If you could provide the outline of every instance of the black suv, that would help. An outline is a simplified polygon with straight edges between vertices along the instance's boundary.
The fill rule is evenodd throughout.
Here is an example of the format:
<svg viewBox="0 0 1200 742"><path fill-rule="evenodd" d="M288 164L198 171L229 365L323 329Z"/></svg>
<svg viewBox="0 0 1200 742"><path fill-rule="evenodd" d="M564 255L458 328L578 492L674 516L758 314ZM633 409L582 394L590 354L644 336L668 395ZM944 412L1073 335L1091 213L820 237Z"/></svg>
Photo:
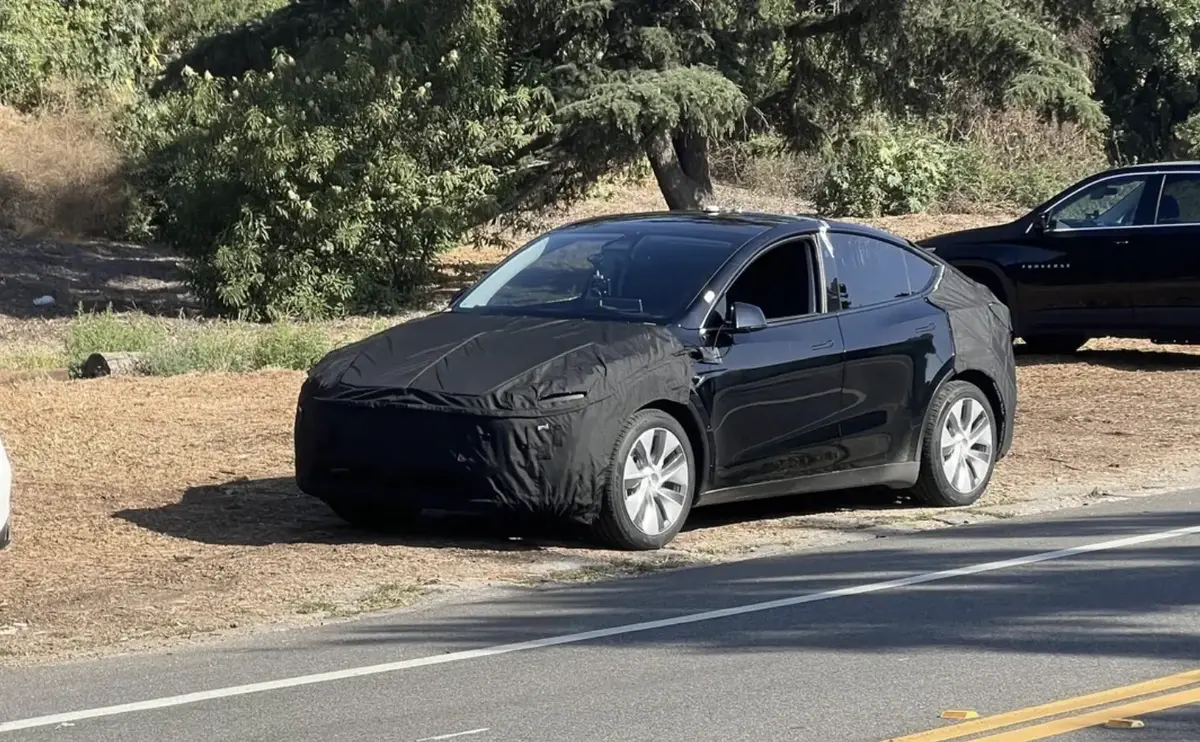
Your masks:
<svg viewBox="0 0 1200 742"><path fill-rule="evenodd" d="M1172 162L1119 168L1089 176L1012 223L940 235L919 243L989 289L1011 309L1015 336L1022 337L1033 352L1071 353L1094 337L1144 338L1160 343L1200 343L1200 162Z"/></svg>

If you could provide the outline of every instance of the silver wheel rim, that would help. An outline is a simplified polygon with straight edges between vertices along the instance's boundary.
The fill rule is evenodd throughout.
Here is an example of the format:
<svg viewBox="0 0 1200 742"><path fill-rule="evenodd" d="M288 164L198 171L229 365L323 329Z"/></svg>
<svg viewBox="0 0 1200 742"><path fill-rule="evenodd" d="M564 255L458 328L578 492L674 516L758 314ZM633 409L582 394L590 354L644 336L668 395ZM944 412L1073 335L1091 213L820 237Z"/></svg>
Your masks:
<svg viewBox="0 0 1200 742"><path fill-rule="evenodd" d="M963 398L954 403L945 419L941 433L941 454L943 471L947 480L953 489L964 494L974 491L987 476L992 465L994 445L992 424L982 403L972 398Z"/></svg>
<svg viewBox="0 0 1200 742"><path fill-rule="evenodd" d="M680 519L688 493L690 475L687 456L680 439L672 432L664 428L654 427L638 435L625 460L623 486L625 509L633 525L646 535L658 536L670 529Z"/></svg>

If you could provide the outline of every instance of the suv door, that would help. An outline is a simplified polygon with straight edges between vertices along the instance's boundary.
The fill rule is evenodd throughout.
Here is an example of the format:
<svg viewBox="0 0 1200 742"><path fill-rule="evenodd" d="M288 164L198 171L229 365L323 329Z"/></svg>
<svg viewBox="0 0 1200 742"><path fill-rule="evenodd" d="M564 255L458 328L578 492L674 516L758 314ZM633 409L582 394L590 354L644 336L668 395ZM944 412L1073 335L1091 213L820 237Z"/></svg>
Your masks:
<svg viewBox="0 0 1200 742"><path fill-rule="evenodd" d="M1161 187L1153 226L1141 230L1141 239L1129 246L1125 261L1129 268L1129 278L1137 282L1134 298L1134 318L1141 335L1164 340L1200 340L1200 172L1181 172L1165 174Z"/></svg>
<svg viewBox="0 0 1200 742"><path fill-rule="evenodd" d="M830 250L823 253L827 273L837 277L829 292L845 345L844 388L840 418L844 459L839 468L858 469L910 462L933 388L954 352L946 314L923 300L942 268L914 250L898 243L850 232L830 231L827 235ZM870 483L889 481L888 472L880 470Z"/></svg>
<svg viewBox="0 0 1200 742"><path fill-rule="evenodd" d="M1134 327L1135 284L1129 281L1129 258L1146 237L1144 227L1153 223L1158 177L1152 174L1134 174L1100 180L1068 196L1048 211L1048 228L1040 235L1039 246L1047 251L1045 259L1018 266L1022 284L1022 333L1032 335L1045 331L1076 332L1094 336L1098 333L1127 331Z"/></svg>
<svg viewBox="0 0 1200 742"><path fill-rule="evenodd" d="M829 470L837 458L838 428L836 418L840 405L842 382L842 340L836 318L824 312L819 263L812 239L806 238L772 246L752 260L715 303L705 328L716 362L697 365L697 392L708 411L714 441L715 478L708 497L723 501L779 494L779 482ZM729 324L735 301L760 306L767 321L766 326L750 332L732 332Z"/></svg>

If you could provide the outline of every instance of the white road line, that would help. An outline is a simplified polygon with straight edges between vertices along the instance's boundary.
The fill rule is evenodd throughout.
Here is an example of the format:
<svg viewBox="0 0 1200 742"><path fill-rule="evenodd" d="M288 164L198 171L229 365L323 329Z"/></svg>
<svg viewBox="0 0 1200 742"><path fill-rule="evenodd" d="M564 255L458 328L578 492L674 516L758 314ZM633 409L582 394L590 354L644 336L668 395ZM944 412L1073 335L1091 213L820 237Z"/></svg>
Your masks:
<svg viewBox="0 0 1200 742"><path fill-rule="evenodd" d="M429 737L418 740L415 742L432 742L436 740L443 740L479 734L487 731L491 728L481 728L472 730Z"/></svg>
<svg viewBox="0 0 1200 742"><path fill-rule="evenodd" d="M1200 525L1104 541L1014 558L816 593L662 619L458 652L214 689L129 703L22 719L0 723L0 733L90 719L154 710L219 699L394 672L428 666L452 663L683 625L887 590L1006 569L1191 535L1200 534Z"/></svg>

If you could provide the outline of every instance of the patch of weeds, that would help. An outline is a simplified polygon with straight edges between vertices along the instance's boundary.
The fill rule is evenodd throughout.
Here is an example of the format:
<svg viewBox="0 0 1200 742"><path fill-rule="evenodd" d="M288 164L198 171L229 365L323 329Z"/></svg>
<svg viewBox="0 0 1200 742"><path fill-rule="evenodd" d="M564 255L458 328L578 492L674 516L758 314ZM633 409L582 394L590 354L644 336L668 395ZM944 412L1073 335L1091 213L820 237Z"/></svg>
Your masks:
<svg viewBox="0 0 1200 742"><path fill-rule="evenodd" d="M583 583L615 578L640 575L694 565L701 560L692 557L672 554L664 557L646 558L616 558L604 563L551 571L542 574L531 575L517 581L522 584L536 585L558 583Z"/></svg>
<svg viewBox="0 0 1200 742"><path fill-rule="evenodd" d="M165 324L146 315L136 314L119 314L113 311L111 304L104 312L85 313L80 308L75 318L66 329L64 336L65 353L68 365L76 373L88 356L94 353L115 352L141 353L162 345L169 338Z"/></svg>
<svg viewBox="0 0 1200 742"><path fill-rule="evenodd" d="M251 357L254 345L253 340L248 333L232 326L213 326L196 330L178 338L150 349L142 359L143 372L158 376L171 376L191 372L242 372L252 370Z"/></svg>
<svg viewBox="0 0 1200 742"><path fill-rule="evenodd" d="M331 602L325 601L306 601L297 605L295 609L297 614L304 615L309 615L321 613L334 614L337 610L337 606Z"/></svg>
<svg viewBox="0 0 1200 742"><path fill-rule="evenodd" d="M274 368L297 370L305 370L316 364L333 346L330 335L317 326L293 324L276 324L261 332L254 345L251 356L251 363L255 369Z"/></svg>
<svg viewBox="0 0 1200 742"><path fill-rule="evenodd" d="M375 588L358 600L352 612L369 612L408 606L413 604L428 593L428 589L422 586L410 584L390 583Z"/></svg>
<svg viewBox="0 0 1200 742"><path fill-rule="evenodd" d="M0 356L0 371L40 371L67 367L67 360L65 354L48 351L24 351L11 353Z"/></svg>

